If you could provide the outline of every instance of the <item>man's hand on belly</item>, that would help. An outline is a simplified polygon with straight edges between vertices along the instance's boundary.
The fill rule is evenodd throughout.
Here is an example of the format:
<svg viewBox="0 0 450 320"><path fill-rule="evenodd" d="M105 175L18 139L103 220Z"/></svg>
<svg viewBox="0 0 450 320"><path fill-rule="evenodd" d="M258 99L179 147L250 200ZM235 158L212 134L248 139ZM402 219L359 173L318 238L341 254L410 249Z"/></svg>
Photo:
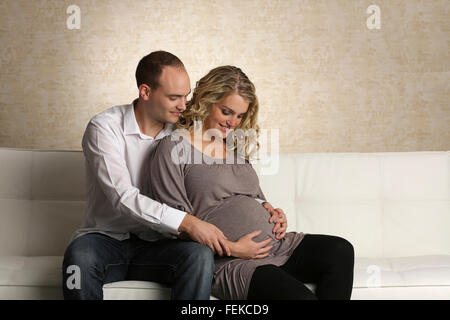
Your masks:
<svg viewBox="0 0 450 320"><path fill-rule="evenodd" d="M267 202L265 202L261 205L270 213L271 217L269 220L269 223L275 223L275 225L272 231L275 235L275 238L278 240L282 239L286 234L287 226L287 219L285 214L283 210L279 208L274 209L272 205Z"/></svg>
<svg viewBox="0 0 450 320"><path fill-rule="evenodd" d="M180 231L181 239L186 238L187 234L191 240L207 246L212 250L214 254L218 254L220 256L226 255L229 256L231 255L231 250L228 245L227 240L225 236L222 231L212 224L201 220L197 218L190 214L186 214L178 230Z"/></svg>

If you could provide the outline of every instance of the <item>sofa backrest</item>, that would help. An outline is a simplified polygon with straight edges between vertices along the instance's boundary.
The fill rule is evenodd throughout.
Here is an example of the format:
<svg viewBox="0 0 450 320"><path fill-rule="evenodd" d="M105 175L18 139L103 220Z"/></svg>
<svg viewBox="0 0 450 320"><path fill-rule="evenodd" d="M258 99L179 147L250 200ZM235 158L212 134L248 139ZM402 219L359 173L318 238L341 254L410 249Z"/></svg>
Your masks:
<svg viewBox="0 0 450 320"><path fill-rule="evenodd" d="M86 207L84 157L81 151L40 151L20 150L0 148L0 255L41 256L51 256L62 255L74 231L80 227Z"/></svg>
<svg viewBox="0 0 450 320"><path fill-rule="evenodd" d="M279 173L275 175L261 176L263 165L254 165L259 173L262 190L268 199L287 213L289 229L309 233L330 234L344 237L354 245L356 257L390 257L450 254L450 152L402 152L400 153L352 153L282 154L279 159Z"/></svg>
<svg viewBox="0 0 450 320"><path fill-rule="evenodd" d="M435 254L450 254L450 152L409 152L405 153L336 153L314 154L280 154L278 163L265 165L261 163L255 164L265 196L275 206L282 208L288 216L288 230L344 236L354 245L356 255L360 257L381 257ZM25 256L62 255L74 231L81 225L86 210L84 157L81 151L43 151L0 148L0 255L21 255ZM278 173L270 175L265 174L271 171Z"/></svg>

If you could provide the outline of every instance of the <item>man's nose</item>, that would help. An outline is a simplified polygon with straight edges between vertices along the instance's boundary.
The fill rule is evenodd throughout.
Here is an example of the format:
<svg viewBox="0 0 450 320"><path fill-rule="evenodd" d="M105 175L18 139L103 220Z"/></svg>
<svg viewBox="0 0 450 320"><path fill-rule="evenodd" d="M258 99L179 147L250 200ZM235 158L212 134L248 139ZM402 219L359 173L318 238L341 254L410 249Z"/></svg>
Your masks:
<svg viewBox="0 0 450 320"><path fill-rule="evenodd" d="M182 98L180 103L177 109L182 112L183 111L186 109L186 98Z"/></svg>

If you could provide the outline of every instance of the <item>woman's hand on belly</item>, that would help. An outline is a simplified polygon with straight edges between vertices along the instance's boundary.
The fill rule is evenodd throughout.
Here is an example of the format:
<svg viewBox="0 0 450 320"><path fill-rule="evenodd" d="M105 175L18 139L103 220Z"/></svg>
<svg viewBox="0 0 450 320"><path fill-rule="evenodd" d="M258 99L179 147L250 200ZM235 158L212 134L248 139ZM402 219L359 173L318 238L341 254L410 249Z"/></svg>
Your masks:
<svg viewBox="0 0 450 320"><path fill-rule="evenodd" d="M242 237L236 242L232 242L227 240L229 246L231 250L231 255L238 258L245 259L258 259L268 257L269 253L273 246L268 244L274 239L268 238L260 242L256 242L251 240L261 234L261 231L254 231Z"/></svg>

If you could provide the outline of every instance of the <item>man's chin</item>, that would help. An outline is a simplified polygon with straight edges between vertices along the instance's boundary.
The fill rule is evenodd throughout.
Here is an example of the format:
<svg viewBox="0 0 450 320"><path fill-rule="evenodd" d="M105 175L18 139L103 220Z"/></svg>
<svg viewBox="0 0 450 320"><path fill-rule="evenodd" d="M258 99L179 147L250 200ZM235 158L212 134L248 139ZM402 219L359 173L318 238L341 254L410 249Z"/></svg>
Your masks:
<svg viewBox="0 0 450 320"><path fill-rule="evenodd" d="M174 124L178 122L179 119L180 118L172 115L167 117L166 116L165 122L167 123Z"/></svg>

